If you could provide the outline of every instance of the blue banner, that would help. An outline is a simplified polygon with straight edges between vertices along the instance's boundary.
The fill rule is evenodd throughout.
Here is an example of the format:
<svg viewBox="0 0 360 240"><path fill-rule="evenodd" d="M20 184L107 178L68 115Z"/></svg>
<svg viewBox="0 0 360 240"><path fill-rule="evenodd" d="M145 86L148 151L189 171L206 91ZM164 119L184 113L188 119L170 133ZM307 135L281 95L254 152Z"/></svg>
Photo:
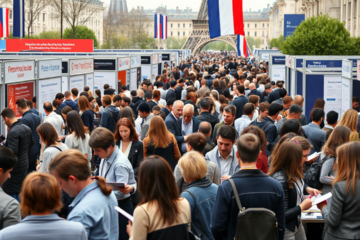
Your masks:
<svg viewBox="0 0 360 240"><path fill-rule="evenodd" d="M306 63L306 68L341 68L342 66L342 60L307 60Z"/></svg>
<svg viewBox="0 0 360 240"><path fill-rule="evenodd" d="M25 18L24 9L25 7L24 0L13 0L13 36L16 37L20 37L21 28L22 28L22 35L21 37L25 37ZM22 22L21 19L21 13L22 15ZM19 12L21 11L22 13Z"/></svg>
<svg viewBox="0 0 360 240"><path fill-rule="evenodd" d="M272 64L275 65L285 65L286 57L284 56L272 56Z"/></svg>
<svg viewBox="0 0 360 240"><path fill-rule="evenodd" d="M303 67L303 59L296 59L296 68L298 68Z"/></svg>
<svg viewBox="0 0 360 240"><path fill-rule="evenodd" d="M285 40L287 36L292 36L295 29L299 26L301 22L305 20L305 15L303 14L284 14L284 40Z"/></svg>

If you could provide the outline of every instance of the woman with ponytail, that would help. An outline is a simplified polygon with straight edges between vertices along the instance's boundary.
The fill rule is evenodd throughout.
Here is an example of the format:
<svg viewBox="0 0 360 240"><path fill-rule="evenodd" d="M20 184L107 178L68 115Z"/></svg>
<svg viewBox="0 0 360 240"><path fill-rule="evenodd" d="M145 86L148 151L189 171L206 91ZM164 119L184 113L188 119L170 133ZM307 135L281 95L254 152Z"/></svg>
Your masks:
<svg viewBox="0 0 360 240"><path fill-rule="evenodd" d="M69 206L70 212L67 218L68 221L80 222L84 226L89 240L94 239L102 239L117 240L119 235L118 224L118 216L114 208L118 204L114 193L112 192L113 188L106 185L106 180L102 177L91 177L91 171L88 163L88 159L78 150L71 149L60 152L51 162L48 169L51 174L56 178L60 185L61 189L65 191L69 196L75 198Z"/></svg>

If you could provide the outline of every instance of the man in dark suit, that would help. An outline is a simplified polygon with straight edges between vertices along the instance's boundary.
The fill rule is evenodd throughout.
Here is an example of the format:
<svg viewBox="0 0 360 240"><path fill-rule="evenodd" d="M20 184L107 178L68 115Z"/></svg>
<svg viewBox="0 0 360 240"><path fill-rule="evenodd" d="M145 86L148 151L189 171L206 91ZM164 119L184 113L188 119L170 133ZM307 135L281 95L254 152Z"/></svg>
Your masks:
<svg viewBox="0 0 360 240"><path fill-rule="evenodd" d="M147 103L150 107L151 113L153 108L153 107L157 105L158 105L153 99L153 93L151 92L147 92L145 95L146 101Z"/></svg>
<svg viewBox="0 0 360 240"><path fill-rule="evenodd" d="M182 134L181 126L177 123L178 120L183 114L184 103L182 101L178 100L179 101L175 101L173 105L172 110L167 116L165 119L165 124L168 130L175 136L180 151L181 153L181 146L183 142L186 142L187 137Z"/></svg>
<svg viewBox="0 0 360 240"><path fill-rule="evenodd" d="M168 100L174 98L172 99L176 99L175 86L176 88L177 82L173 80L173 81L170 82L170 87L167 92L166 99L165 99L168 103Z"/></svg>
<svg viewBox="0 0 360 240"><path fill-rule="evenodd" d="M27 102L25 99L20 99L16 102L17 108L17 109L22 116L21 121L22 123L30 128L35 142L34 143L30 149L29 152L28 156L29 162L28 172L31 172L36 170L36 168L37 160L40 154L40 148L41 148L39 136L36 130L37 128L40 124L40 120L39 116L35 115L28 107Z"/></svg>
<svg viewBox="0 0 360 240"><path fill-rule="evenodd" d="M195 109L193 105L191 104L186 104L184 107L183 112L183 116L177 119L177 122L180 127L183 136L189 136L189 135L198 131L201 121L197 119L194 117ZM184 142L181 145L179 144L181 154L186 152L186 142Z"/></svg>
<svg viewBox="0 0 360 240"><path fill-rule="evenodd" d="M260 91L256 89L256 85L253 83L252 82L249 86L250 93L246 96L250 97L252 95L257 95L259 98L260 100L261 96L261 92Z"/></svg>
<svg viewBox="0 0 360 240"><path fill-rule="evenodd" d="M236 115L235 120L239 118L243 115L243 109L245 104L249 102L247 97L245 95L245 90L244 85L239 85L238 84L237 89L239 96L236 98L234 100L232 104L233 105L236 107Z"/></svg>
<svg viewBox="0 0 360 240"><path fill-rule="evenodd" d="M211 111L211 102L209 99L205 98L204 98L199 101L199 102L201 113L196 118L201 121L199 122L205 121L210 123L212 127L212 131L217 123L219 123L219 120L217 116L212 114L211 115L210 109Z"/></svg>
<svg viewBox="0 0 360 240"><path fill-rule="evenodd" d="M175 90L176 98L176 100L181 100L181 94L185 85L185 81L182 77L179 81L179 83Z"/></svg>

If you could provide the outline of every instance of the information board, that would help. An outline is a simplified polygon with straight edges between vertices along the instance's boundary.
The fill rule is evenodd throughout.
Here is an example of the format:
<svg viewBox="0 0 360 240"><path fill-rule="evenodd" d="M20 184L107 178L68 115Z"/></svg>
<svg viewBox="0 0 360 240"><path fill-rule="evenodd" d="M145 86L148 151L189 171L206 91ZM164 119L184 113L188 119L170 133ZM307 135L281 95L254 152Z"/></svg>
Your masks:
<svg viewBox="0 0 360 240"><path fill-rule="evenodd" d="M4 72L5 79L5 83L10 83L29 80L33 80L35 77L35 70L34 72L35 67L35 63L32 59L28 61L10 62L5 62L4 68L5 74Z"/></svg>
<svg viewBox="0 0 360 240"><path fill-rule="evenodd" d="M345 111L352 108L352 97L351 84L351 80L344 77L342 77L341 82L341 99L342 97L341 111L339 115L345 114L344 113Z"/></svg>
<svg viewBox="0 0 360 240"><path fill-rule="evenodd" d="M39 60L38 63L38 78L41 79L57 77L61 76L62 72L62 60L60 59L50 59L46 60Z"/></svg>
<svg viewBox="0 0 360 240"><path fill-rule="evenodd" d="M130 72L130 85L129 89L130 91L135 90L137 90L137 68L133 68L135 69L131 69Z"/></svg>
<svg viewBox="0 0 360 240"><path fill-rule="evenodd" d="M324 107L325 116L330 111L336 111L339 115L341 114L342 102L342 81L341 76L328 75L324 75L324 91L325 109Z"/></svg>
<svg viewBox="0 0 360 240"><path fill-rule="evenodd" d="M72 88L77 88L79 92L79 94L82 90L83 92L84 86L84 75L78 75L74 76L71 76L70 79L70 83L69 90L74 89Z"/></svg>
<svg viewBox="0 0 360 240"><path fill-rule="evenodd" d="M54 78L45 80L41 80L40 79L38 88L37 105L40 113L45 119L45 114L44 110L43 105L46 102L50 102L51 104L55 97L58 92L63 92L65 91L61 91L61 85L62 85L61 81L62 81L61 77L56 77L58 78Z"/></svg>
<svg viewBox="0 0 360 240"><path fill-rule="evenodd" d="M68 84L68 77L66 76L62 76L62 92L69 91Z"/></svg>
<svg viewBox="0 0 360 240"><path fill-rule="evenodd" d="M105 84L109 84L110 88L116 89L115 87L117 83L116 74L116 72L99 72L95 71L94 74L94 90L99 89L100 89L103 96L104 92L104 88L103 88Z"/></svg>
<svg viewBox="0 0 360 240"><path fill-rule="evenodd" d="M85 85L89 87L92 92L94 89L94 74L92 73L88 74L86 74L86 80Z"/></svg>
<svg viewBox="0 0 360 240"><path fill-rule="evenodd" d="M22 99L30 100L31 101L34 96L34 82L26 82L28 83L8 84L7 87L7 107L12 109L15 113L16 118L19 118L23 116L17 111L17 107L16 104L17 100ZM54 95L53 98L55 97Z"/></svg>

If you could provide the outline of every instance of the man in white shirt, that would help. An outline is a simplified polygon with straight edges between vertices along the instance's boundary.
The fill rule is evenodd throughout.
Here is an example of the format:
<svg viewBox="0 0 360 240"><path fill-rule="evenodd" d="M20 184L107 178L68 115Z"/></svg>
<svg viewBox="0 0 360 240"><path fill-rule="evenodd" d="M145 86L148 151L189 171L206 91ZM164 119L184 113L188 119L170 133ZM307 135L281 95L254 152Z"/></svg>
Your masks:
<svg viewBox="0 0 360 240"><path fill-rule="evenodd" d="M126 85L122 85L119 91L121 91L121 95L123 95L123 94L127 97L131 99L131 96L130 91L127 90L127 86Z"/></svg>
<svg viewBox="0 0 360 240"><path fill-rule="evenodd" d="M243 113L242 117L237 119L234 124L235 126L235 128L239 135L239 138L244 129L251 123L255 108L254 104L250 103L246 103L244 106Z"/></svg>
<svg viewBox="0 0 360 240"><path fill-rule="evenodd" d="M54 112L53 111L53 107L51 103L49 102L45 102L43 106L46 116L44 120L44 123L49 123L53 126L57 133L60 138L63 134L62 135L62 130L64 127L64 123L62 117Z"/></svg>

